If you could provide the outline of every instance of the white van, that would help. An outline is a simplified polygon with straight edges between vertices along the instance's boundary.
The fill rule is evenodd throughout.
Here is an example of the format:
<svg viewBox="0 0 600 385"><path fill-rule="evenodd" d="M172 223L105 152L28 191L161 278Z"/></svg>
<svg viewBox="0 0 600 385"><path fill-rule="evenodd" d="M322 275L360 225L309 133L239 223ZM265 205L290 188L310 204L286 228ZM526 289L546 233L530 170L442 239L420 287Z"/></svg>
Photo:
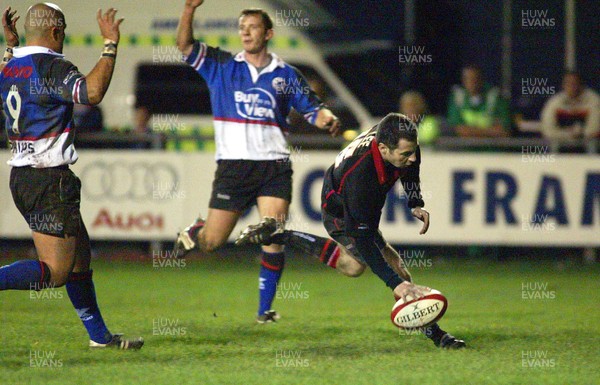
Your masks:
<svg viewBox="0 0 600 385"><path fill-rule="evenodd" d="M91 70L99 57L103 44L95 18L96 10L112 6L118 9L118 16L126 19L121 26L121 38L115 72L108 93L100 106L103 110L105 127L116 129L134 126L136 99L136 84L138 96L145 95L146 99L160 101L161 94L148 85L148 80L164 84L160 89L169 95L175 110L155 111L150 125L152 129L167 131L169 126L183 126L192 124L204 134L211 131L212 124L208 102L208 93L190 93L197 84L193 79L182 79L178 72L188 70L174 67L187 65L181 63L181 55L175 45L176 28L185 0L174 1L154 0L137 1L101 0L63 0L58 3L65 13L67 26L64 53L84 74ZM209 44L234 53L242 50L238 30L238 16L241 10L247 8L261 8L269 12L274 21L275 36L270 45L270 49L289 63L297 67L308 76L321 78L332 99L348 111L348 119L341 119L347 126L361 130L374 125L373 117L326 64L320 51L307 37L303 31L310 22L310 15L299 9L291 11L273 8L267 1L207 0L197 9L194 25L194 36ZM197 102L202 106L192 112L183 108L180 113L177 109L190 101ZM26 6L17 6L20 15L24 15Z"/></svg>

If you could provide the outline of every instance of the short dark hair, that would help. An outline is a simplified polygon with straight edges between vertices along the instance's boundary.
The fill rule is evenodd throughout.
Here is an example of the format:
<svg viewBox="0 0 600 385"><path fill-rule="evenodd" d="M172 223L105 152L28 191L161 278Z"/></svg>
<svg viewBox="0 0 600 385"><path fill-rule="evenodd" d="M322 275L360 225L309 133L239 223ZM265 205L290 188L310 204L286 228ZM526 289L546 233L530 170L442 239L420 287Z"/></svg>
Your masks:
<svg viewBox="0 0 600 385"><path fill-rule="evenodd" d="M266 30L274 29L273 28L273 23L272 19L268 13L262 9L258 8L248 8L250 9L246 9L242 10L239 17L241 18L241 17L249 15L256 15L261 16L263 23L265 26Z"/></svg>
<svg viewBox="0 0 600 385"><path fill-rule="evenodd" d="M378 123L377 128L376 139L377 143L383 143L391 150L395 150L398 146L399 139L404 139L410 142L417 142L417 128L416 124L403 114L395 113L391 113L386 116Z"/></svg>

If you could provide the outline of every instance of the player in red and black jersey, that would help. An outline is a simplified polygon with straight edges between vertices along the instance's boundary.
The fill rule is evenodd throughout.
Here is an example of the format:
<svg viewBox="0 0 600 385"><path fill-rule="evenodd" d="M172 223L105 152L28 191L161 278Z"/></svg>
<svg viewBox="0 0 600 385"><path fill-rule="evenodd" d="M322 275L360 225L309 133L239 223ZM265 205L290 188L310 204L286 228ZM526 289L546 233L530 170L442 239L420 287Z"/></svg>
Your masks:
<svg viewBox="0 0 600 385"><path fill-rule="evenodd" d="M322 216L324 225L332 240L296 231L283 229L284 223L279 223L273 218L266 218L260 223L244 230L236 242L238 244L253 243L268 244L272 242L286 245L319 258L322 262L346 275L353 277L361 275L368 266L393 292L396 298L419 297L424 295L428 288L413 284L411 276L397 252L386 241L379 230L379 224L383 207L389 191L399 178L403 186L413 215L424 223L420 234L426 233L429 226L429 213L423 209L424 205L420 190L420 152L417 140L417 126L404 115L392 113L388 115L376 126L359 136L338 155L335 162L326 172L322 192ZM465 343L442 330L436 323L422 330L438 347L455 349L465 347Z"/></svg>

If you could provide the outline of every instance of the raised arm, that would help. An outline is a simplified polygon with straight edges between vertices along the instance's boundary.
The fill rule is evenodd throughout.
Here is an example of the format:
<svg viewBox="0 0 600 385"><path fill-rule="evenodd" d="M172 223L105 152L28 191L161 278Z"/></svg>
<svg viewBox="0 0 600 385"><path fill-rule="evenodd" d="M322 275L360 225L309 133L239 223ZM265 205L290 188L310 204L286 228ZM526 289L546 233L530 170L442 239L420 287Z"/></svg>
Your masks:
<svg viewBox="0 0 600 385"><path fill-rule="evenodd" d="M116 9L110 8L104 13L99 9L97 13L97 19L101 34L104 39L104 49L100 58L96 65L86 77L88 97L89 103L93 105L97 104L101 102L107 90L111 80L115 64L117 51L117 47L120 37L119 27L123 19L115 20Z"/></svg>
<svg viewBox="0 0 600 385"><path fill-rule="evenodd" d="M11 7L7 7L3 14L2 20L4 36L7 46L2 62L0 64L0 71L5 67L7 63L12 57L12 49L19 45L19 38L16 27L16 23L20 16L17 16L15 19L16 10L11 10Z"/></svg>
<svg viewBox="0 0 600 385"><path fill-rule="evenodd" d="M202 4L204 0L186 0L184 8L178 24L176 42L178 48L186 57L192 52L194 42L193 35L193 19L196 8Z"/></svg>

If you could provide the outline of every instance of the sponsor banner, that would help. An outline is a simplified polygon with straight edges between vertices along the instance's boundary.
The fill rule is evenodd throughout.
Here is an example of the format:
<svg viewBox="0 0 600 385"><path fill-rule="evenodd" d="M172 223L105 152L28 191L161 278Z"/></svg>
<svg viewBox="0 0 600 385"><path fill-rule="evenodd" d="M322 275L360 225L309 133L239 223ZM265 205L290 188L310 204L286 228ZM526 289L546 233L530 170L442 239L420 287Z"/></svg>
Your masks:
<svg viewBox="0 0 600 385"><path fill-rule="evenodd" d="M525 149L519 154L485 154L424 152L421 170L421 191L432 219L428 234L418 235L422 224L411 216L400 183L390 194L382 214L380 227L385 238L392 243L429 244L478 244L570 246L600 246L600 160L595 156L549 154L545 151ZM191 223L198 214L207 214L216 163L211 153L176 153L145 151L89 151L79 151L80 159L72 168L82 181L82 215L93 239L172 240L177 232ZM293 151L294 189L288 228L326 236L320 221L320 192L324 172L335 159L336 152L317 152ZM11 154L2 150L0 170L0 237L30 237L30 229L14 206L8 186L10 167L4 164ZM232 234L231 240L247 225L259 221L255 207L243 216Z"/></svg>

